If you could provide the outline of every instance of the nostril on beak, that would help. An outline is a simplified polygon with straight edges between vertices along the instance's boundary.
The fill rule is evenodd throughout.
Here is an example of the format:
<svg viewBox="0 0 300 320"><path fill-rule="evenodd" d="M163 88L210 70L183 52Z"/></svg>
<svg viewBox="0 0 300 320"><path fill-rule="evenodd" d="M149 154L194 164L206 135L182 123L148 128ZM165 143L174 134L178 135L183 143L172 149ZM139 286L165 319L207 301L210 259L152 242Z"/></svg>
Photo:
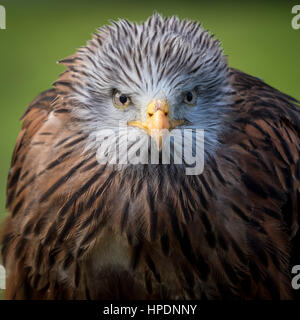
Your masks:
<svg viewBox="0 0 300 320"><path fill-rule="evenodd" d="M153 113L152 112L148 112L148 116L151 117L153 116Z"/></svg>

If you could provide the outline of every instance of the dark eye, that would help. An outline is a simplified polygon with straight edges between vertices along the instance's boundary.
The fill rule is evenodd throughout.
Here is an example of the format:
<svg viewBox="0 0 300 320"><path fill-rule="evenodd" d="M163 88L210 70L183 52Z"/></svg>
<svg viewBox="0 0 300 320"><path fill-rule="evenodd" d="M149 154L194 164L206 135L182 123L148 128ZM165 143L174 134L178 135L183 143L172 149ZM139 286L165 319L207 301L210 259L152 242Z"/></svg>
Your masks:
<svg viewBox="0 0 300 320"><path fill-rule="evenodd" d="M125 109L130 103L130 98L126 95L119 92L115 92L113 96L113 103L116 108Z"/></svg>
<svg viewBox="0 0 300 320"><path fill-rule="evenodd" d="M194 91L187 91L189 92L185 92L183 98L184 103L191 105L195 105L197 98L196 92Z"/></svg>
<svg viewBox="0 0 300 320"><path fill-rule="evenodd" d="M123 104L127 104L126 103L128 99L126 95L122 95L119 97L119 101Z"/></svg>
<svg viewBox="0 0 300 320"><path fill-rule="evenodd" d="M189 91L186 95L186 99L189 103L190 102L193 100L193 94L190 92Z"/></svg>

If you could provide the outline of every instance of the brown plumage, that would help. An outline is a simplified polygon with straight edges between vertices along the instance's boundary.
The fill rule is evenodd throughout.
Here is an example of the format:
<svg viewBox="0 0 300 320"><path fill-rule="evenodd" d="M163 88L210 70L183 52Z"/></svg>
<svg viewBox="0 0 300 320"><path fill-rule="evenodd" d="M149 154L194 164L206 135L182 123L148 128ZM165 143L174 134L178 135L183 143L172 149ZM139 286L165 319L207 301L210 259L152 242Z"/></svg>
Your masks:
<svg viewBox="0 0 300 320"><path fill-rule="evenodd" d="M40 94L29 106L22 119L23 125L15 147L7 187L7 207L10 213L2 228L2 256L8 276L5 297L9 299L244 299L290 299L295 296L291 286L291 267L299 262L300 148L300 112L298 102L256 78L234 69L228 69L228 80L233 89L224 124L224 132L220 135L218 149L207 158L202 175L188 176L172 165L145 165L137 170L129 167L116 171L112 165L99 164L94 151L86 148L88 133L83 129L85 121L73 109L80 107L69 93L84 87L75 87L83 78L82 60L77 54L62 62L69 68L60 77L53 88ZM100 36L94 36L101 45L103 40ZM98 49L90 43L90 52Z"/></svg>

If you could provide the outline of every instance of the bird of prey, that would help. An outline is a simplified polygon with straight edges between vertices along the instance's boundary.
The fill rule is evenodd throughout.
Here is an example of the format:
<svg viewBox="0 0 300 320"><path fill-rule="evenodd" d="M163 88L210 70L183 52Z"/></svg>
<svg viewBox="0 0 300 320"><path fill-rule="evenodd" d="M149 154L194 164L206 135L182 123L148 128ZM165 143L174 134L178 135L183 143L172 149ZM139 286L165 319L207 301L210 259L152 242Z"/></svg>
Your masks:
<svg viewBox="0 0 300 320"><path fill-rule="evenodd" d="M296 100L270 86L261 80L230 67L218 41L197 22L179 19L175 16L165 18L156 13L145 22L138 24L121 19L99 29L90 41L73 55L60 61L66 68L52 87L33 100L22 117L23 125L14 150L7 186L7 206L9 213L3 225L1 234L2 255L7 277L5 298L10 299L264 299L292 299L296 297L291 285L291 268L300 262L299 235L300 175L300 108ZM183 147L193 145L197 130L203 130L203 171L187 175L188 164L182 153L182 163L164 163L161 158L166 131L170 134L174 131L181 133L192 129L192 137ZM156 148L159 158L156 163L110 163L102 160L113 152L111 145L119 146L122 154L139 154L140 147L146 145L146 155ZM180 158L180 143L174 139L170 154ZM130 143L125 144L123 137L130 137ZM109 135L101 140L104 131Z"/></svg>

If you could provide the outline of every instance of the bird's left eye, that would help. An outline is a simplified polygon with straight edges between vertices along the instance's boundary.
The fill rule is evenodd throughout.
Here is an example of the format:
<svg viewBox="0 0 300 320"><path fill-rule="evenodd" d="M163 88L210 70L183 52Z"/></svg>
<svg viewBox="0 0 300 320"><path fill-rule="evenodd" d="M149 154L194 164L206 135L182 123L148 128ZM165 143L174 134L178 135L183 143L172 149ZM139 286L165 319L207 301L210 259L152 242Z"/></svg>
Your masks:
<svg viewBox="0 0 300 320"><path fill-rule="evenodd" d="M126 95L119 92L115 92L113 95L113 103L116 108L125 109L130 103L130 98Z"/></svg>
<svg viewBox="0 0 300 320"><path fill-rule="evenodd" d="M184 93L183 98L183 102L190 105L194 105L196 104L197 96L196 92L194 91L188 91Z"/></svg>

